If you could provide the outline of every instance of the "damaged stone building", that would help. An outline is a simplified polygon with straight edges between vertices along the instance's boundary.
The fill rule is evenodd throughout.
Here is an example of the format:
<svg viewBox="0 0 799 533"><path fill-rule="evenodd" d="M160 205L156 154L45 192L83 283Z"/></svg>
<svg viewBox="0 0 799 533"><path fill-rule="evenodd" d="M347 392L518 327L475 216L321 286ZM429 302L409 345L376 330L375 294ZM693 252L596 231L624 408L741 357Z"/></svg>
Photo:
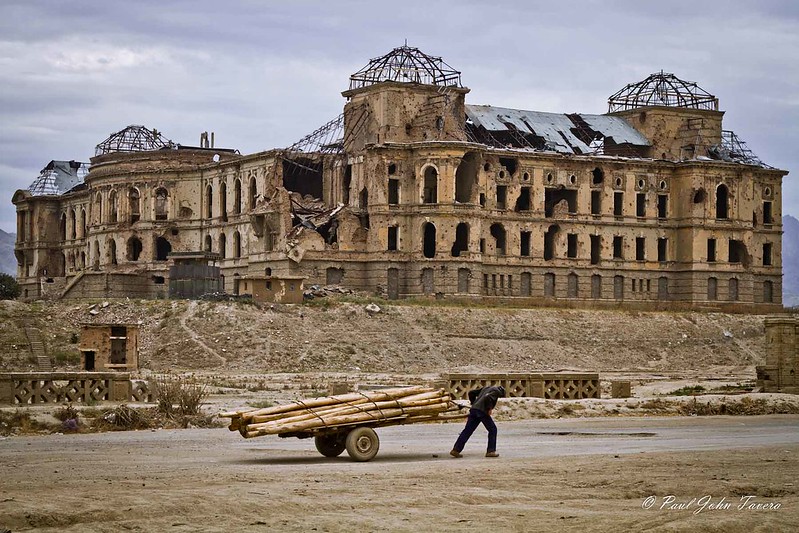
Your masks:
<svg viewBox="0 0 799 533"><path fill-rule="evenodd" d="M395 298L429 295L447 298L515 299L521 304L771 311L781 307L781 179L787 172L764 165L733 132L723 129L718 99L697 85L660 71L611 95L606 114L563 114L467 104L461 74L441 60L406 45L374 60L350 77L343 114L288 148L243 155L234 150L217 148L205 133L198 148L176 144L144 126L129 126L99 144L89 164L52 161L28 190L16 191L18 278L26 297L167 297L178 257L183 284L197 267L204 288L217 286L230 293L244 293L249 280L305 278L305 285L338 284Z"/></svg>

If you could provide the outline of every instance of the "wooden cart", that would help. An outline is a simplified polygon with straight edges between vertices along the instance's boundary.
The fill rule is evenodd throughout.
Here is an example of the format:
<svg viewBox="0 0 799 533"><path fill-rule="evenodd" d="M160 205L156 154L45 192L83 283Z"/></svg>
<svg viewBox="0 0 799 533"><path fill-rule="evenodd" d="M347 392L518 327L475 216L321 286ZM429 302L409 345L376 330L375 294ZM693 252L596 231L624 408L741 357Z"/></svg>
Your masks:
<svg viewBox="0 0 799 533"><path fill-rule="evenodd" d="M421 387L405 387L405 388L358 392L350 394L301 401L291 404L258 410L234 411L221 414L231 419L230 431L238 431L246 438L272 434L282 437L313 438L318 451L326 457L337 457L345 450L354 461L368 461L375 457L379 449L379 440L375 428L426 422L437 422L463 418L467 416L445 391Z"/></svg>

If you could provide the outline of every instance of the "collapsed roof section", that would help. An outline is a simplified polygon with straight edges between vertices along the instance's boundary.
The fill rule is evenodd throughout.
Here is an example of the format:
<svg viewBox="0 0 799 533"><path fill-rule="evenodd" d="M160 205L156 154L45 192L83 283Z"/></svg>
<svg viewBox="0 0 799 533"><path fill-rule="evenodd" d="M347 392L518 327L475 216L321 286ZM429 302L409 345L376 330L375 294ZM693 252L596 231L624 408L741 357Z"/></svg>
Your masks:
<svg viewBox="0 0 799 533"><path fill-rule="evenodd" d="M466 105L467 135L471 141L495 147L551 151L569 154L599 154L646 157L651 143L622 118L604 115L574 114L562 114L521 110L479 105Z"/></svg>
<svg viewBox="0 0 799 533"><path fill-rule="evenodd" d="M711 158L741 164L758 166L764 168L774 168L762 162L747 145L744 141L739 138L733 131L727 130L722 130L721 144L712 147L708 150L708 154Z"/></svg>
<svg viewBox="0 0 799 533"><path fill-rule="evenodd" d="M675 75L661 70L659 73L653 73L645 79L639 82L629 84L609 97L609 102L608 112L612 113L645 107L656 106L677 107L718 111L718 98L701 88L696 83L679 79Z"/></svg>
<svg viewBox="0 0 799 533"><path fill-rule="evenodd" d="M82 184L88 172L88 164L75 161L58 161L54 160L49 162L47 166L42 169L39 176L31 184L28 189L33 196L56 195L60 195L65 193Z"/></svg>
<svg viewBox="0 0 799 533"><path fill-rule="evenodd" d="M151 130L141 125L130 125L119 132L113 133L106 139L97 145L95 149L95 156L105 155L111 153L122 153L151 151L166 148L174 148L175 144L172 141L165 138L155 129Z"/></svg>
<svg viewBox="0 0 799 533"><path fill-rule="evenodd" d="M357 89L388 81L413 83L442 86L461 87L461 72L454 69L439 57L428 55L416 48L406 45L394 49L386 55L373 59L364 67L350 77L350 90Z"/></svg>

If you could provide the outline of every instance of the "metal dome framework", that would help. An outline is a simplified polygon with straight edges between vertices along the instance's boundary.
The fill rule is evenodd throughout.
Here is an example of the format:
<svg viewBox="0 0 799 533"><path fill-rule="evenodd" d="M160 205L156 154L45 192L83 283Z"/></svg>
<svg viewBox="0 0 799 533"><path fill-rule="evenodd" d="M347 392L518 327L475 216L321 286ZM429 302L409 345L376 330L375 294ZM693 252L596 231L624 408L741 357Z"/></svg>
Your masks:
<svg viewBox="0 0 799 533"><path fill-rule="evenodd" d="M95 156L98 156L110 153L127 152L137 152L158 150L164 148L171 148L175 146L173 142L165 138L155 129L151 130L141 125L131 125L118 132L112 134L105 140L97 145L95 149Z"/></svg>
<svg viewBox="0 0 799 533"><path fill-rule="evenodd" d="M361 88L387 81L402 82L452 87L461 87L461 72L454 69L439 57L428 55L416 48L406 45L394 49L386 55L373 59L363 68L350 77L350 90Z"/></svg>
<svg viewBox="0 0 799 533"><path fill-rule="evenodd" d="M704 90L695 83L679 79L673 74L661 71L651 75L639 82L629 84L608 98L609 112L624 111L643 107L658 106L677 107L718 111L718 98Z"/></svg>

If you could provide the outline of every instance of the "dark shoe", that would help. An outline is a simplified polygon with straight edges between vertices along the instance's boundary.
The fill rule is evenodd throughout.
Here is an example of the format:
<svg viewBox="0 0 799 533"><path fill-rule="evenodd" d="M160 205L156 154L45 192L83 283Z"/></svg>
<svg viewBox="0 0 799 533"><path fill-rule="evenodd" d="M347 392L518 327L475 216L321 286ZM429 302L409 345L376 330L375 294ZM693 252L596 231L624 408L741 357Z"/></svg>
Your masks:
<svg viewBox="0 0 799 533"><path fill-rule="evenodd" d="M450 455L455 458L462 458L463 456L461 453L454 449L450 451Z"/></svg>
<svg viewBox="0 0 799 533"><path fill-rule="evenodd" d="M490 451L492 452L487 452L485 456L486 457L494 458L499 457L499 454L495 451Z"/></svg>

